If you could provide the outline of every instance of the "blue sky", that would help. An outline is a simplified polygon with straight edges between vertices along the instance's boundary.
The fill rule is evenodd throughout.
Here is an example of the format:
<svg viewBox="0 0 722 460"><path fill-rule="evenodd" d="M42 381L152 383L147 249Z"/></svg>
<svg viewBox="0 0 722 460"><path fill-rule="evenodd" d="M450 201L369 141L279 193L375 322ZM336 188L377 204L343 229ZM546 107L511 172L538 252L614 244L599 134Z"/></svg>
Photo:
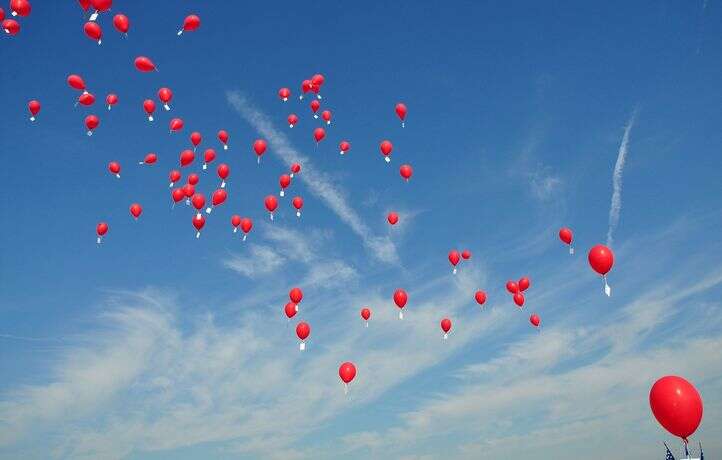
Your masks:
<svg viewBox="0 0 722 460"><path fill-rule="evenodd" d="M443 7L427 2L403 3L230 5L226 2L117 2L112 9L130 16L131 28L126 40L112 28L110 14L99 17L105 36L100 47L82 34L83 16L76 2L36 1L18 36L2 38L1 116L3 251L0 261L0 458L215 458L581 458L662 456L661 441L676 442L652 418L647 401L649 387L662 374L683 374L700 389L706 408L698 434L710 454L722 448L722 321L719 317L722 276L720 181L722 43L718 40L722 8L714 1L613 4L460 2ZM189 208L171 208L166 177L195 129L231 168L227 202L210 216L200 239L196 241ZM612 298L606 298L585 259L589 246L607 241L613 172L626 126L629 130L618 226L613 236ZM299 82L318 71L326 75L322 104L335 114L326 139L315 149L308 100L297 102ZM307 351L301 354L283 312L289 288L298 285L305 291L300 316L313 326ZM263 207L263 196L278 192L278 176L297 158L304 165L271 224ZM69 73L78 73L101 102L109 91L120 95L117 107L73 108L77 93L64 82ZM174 90L173 110L148 123L140 105L163 85ZM533 281L522 313L503 290L505 281L526 275ZM253 217L255 226L245 245L231 233L229 217L236 213ZM472 250L473 258L453 277L445 255L452 248ZM359 371L346 397L336 374L339 364L353 360ZM577 254L570 258L555 234L562 225L574 228ZM391 298L398 286L410 292L405 320L399 322ZM151 56L161 72L140 75L131 65L136 55ZM202 28L179 38L175 33L186 14L199 14ZM93 137L86 137L82 119L93 112L102 120ZM39 99L44 106L35 124L26 120L28 99ZM259 167L250 146L260 136L270 143ZM406 128L401 129L392 108L400 100L409 106ZM104 219L111 228L101 248L95 244L95 224ZM383 138L395 143L391 166L377 152ZM297 193L306 199L302 219L296 219L289 200ZM169 136L167 126L172 115L185 119L185 131ZM221 128L230 131L229 151L221 151L214 134ZM415 167L411 183L402 182L397 167L406 161ZM439 322L446 315L455 323L449 339L443 342ZM358 312L366 304L374 310L371 326L364 328ZM145 212L136 223L127 212L132 201L142 203ZM209 197L218 182L215 176L201 178L201 190ZM123 164L120 181L105 170L111 159ZM284 105L275 94L281 86L291 87L294 97ZM136 166L150 150L160 157L154 167ZM527 323L532 310L542 316L541 334ZM391 229L384 218L390 209L400 213L400 223ZM490 296L483 310L473 302L477 288ZM351 151L341 158L336 147L342 138L351 141ZM284 120L292 110L302 119L292 131Z"/></svg>

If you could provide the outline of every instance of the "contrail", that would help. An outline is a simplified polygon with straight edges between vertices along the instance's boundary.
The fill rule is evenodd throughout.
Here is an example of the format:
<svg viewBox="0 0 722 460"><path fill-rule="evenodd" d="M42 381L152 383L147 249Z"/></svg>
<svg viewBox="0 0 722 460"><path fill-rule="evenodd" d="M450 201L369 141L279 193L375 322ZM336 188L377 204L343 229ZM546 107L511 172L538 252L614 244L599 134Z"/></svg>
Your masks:
<svg viewBox="0 0 722 460"><path fill-rule="evenodd" d="M628 150L629 139L632 128L636 120L638 110L636 107L631 115L629 120L625 128L621 143L619 148L618 155L613 174L613 192L611 200L611 205L609 213L609 226L607 236L607 246L611 246L613 242L613 233L617 228L619 221L622 204L622 199L621 195L622 189L623 170L625 163Z"/></svg>
<svg viewBox="0 0 722 460"><path fill-rule="evenodd" d="M396 263L398 259L396 248L394 244L388 236L375 236L371 230L348 203L344 191L335 185L328 176L313 166L311 160L304 156L293 147L285 134L277 130L267 116L252 106L244 95L238 91L228 91L226 95L229 104L257 131L269 142L273 150L289 167L292 163L297 162L303 164L303 172L298 176L300 180L304 181L312 193L329 207L356 235L360 237L366 247L378 260L389 263Z"/></svg>

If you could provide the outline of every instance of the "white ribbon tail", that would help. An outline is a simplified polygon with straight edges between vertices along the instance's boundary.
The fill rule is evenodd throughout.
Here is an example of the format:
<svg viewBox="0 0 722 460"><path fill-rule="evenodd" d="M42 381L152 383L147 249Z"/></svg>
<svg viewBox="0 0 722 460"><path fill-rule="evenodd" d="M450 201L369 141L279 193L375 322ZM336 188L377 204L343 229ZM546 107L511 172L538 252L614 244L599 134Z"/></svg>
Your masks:
<svg viewBox="0 0 722 460"><path fill-rule="evenodd" d="M448 333L444 333L444 337L443 335L444 340L447 340L448 338Z"/></svg>
<svg viewBox="0 0 722 460"><path fill-rule="evenodd" d="M403 310L400 310L399 313L399 319L403 319Z"/></svg>
<svg viewBox="0 0 722 460"><path fill-rule="evenodd" d="M224 150L228 150L228 145L226 144L224 144L223 148Z"/></svg>
<svg viewBox="0 0 722 460"><path fill-rule="evenodd" d="M152 115L148 115L148 120L152 122L153 120L154 122L154 119Z"/></svg>
<svg viewBox="0 0 722 460"><path fill-rule="evenodd" d="M402 128L405 128L405 122L402 121L401 126L402 124Z"/></svg>
<svg viewBox="0 0 722 460"><path fill-rule="evenodd" d="M170 106L166 103L164 104L164 108L167 112L168 111L170 110Z"/></svg>
<svg viewBox="0 0 722 460"><path fill-rule="evenodd" d="M197 240L199 238L201 233L199 232L201 231L197 231L196 236Z"/></svg>
<svg viewBox="0 0 722 460"><path fill-rule="evenodd" d="M284 190L281 190L279 194L282 198L283 196L284 198L285 194Z"/></svg>
<svg viewBox="0 0 722 460"><path fill-rule="evenodd" d="M570 246L569 250L569 254L572 255L574 254L574 247L572 246Z"/></svg>
<svg viewBox="0 0 722 460"><path fill-rule="evenodd" d="M98 45L101 45L102 41L100 38L98 41Z"/></svg>
<svg viewBox="0 0 722 460"><path fill-rule="evenodd" d="M301 212L299 211L296 212L297 217L301 218L299 217L301 217Z"/></svg>
<svg viewBox="0 0 722 460"><path fill-rule="evenodd" d="M118 178L120 178L120 174L118 173L114 175Z"/></svg>
<svg viewBox="0 0 722 460"><path fill-rule="evenodd" d="M97 19L99 12L96 10L94 13L93 12L89 18L89 21L93 22L94 21Z"/></svg>
<svg viewBox="0 0 722 460"><path fill-rule="evenodd" d="M221 186L221 188L225 188L226 184L226 182L224 181L222 181Z"/></svg>
<svg viewBox="0 0 722 460"><path fill-rule="evenodd" d="M604 277L604 290L605 294L609 297L611 296L611 288L608 283L607 281L606 274Z"/></svg>
<svg viewBox="0 0 722 460"><path fill-rule="evenodd" d="M101 244L101 239L102 239L99 235L97 238L97 244Z"/></svg>
<svg viewBox="0 0 722 460"><path fill-rule="evenodd" d="M348 384L344 382L344 394L348 394Z"/></svg>
<svg viewBox="0 0 722 460"><path fill-rule="evenodd" d="M316 114L314 114L314 118L317 119L318 119L318 115Z"/></svg>
<svg viewBox="0 0 722 460"><path fill-rule="evenodd" d="M367 319L365 322L365 327L369 327L369 324Z"/></svg>
<svg viewBox="0 0 722 460"><path fill-rule="evenodd" d="M244 233L243 238L243 239L241 240L246 241L247 236L248 235Z"/></svg>
<svg viewBox="0 0 722 460"><path fill-rule="evenodd" d="M33 116L31 116L30 119L30 121L35 121L35 117Z"/></svg>
<svg viewBox="0 0 722 460"><path fill-rule="evenodd" d="M386 162L389 163L391 162L391 160L389 156L386 156L385 159Z"/></svg>
<svg viewBox="0 0 722 460"><path fill-rule="evenodd" d="M108 110L111 110L111 105L110 104L107 106Z"/></svg>
<svg viewBox="0 0 722 460"><path fill-rule="evenodd" d="M233 233L237 233L238 228L236 226L233 230Z"/></svg>
<svg viewBox="0 0 722 460"><path fill-rule="evenodd" d="M92 136L92 134L93 134L91 130L88 130L87 133L88 136Z"/></svg>
<svg viewBox="0 0 722 460"><path fill-rule="evenodd" d="M207 207L206 209L206 213L209 214L212 212L212 207Z"/></svg>
<svg viewBox="0 0 722 460"><path fill-rule="evenodd" d="M274 221L272 220L274 220L274 215L271 211L270 216L270 220Z"/></svg>
<svg viewBox="0 0 722 460"><path fill-rule="evenodd" d="M183 31L183 29L181 29L177 32L177 36L178 36L182 35Z"/></svg>
<svg viewBox="0 0 722 460"><path fill-rule="evenodd" d="M300 351L304 351L305 349L305 342L302 341L299 345L299 347Z"/></svg>
<svg viewBox="0 0 722 460"><path fill-rule="evenodd" d="M207 170L207 165L205 162L202 167L203 170Z"/></svg>
<svg viewBox="0 0 722 460"><path fill-rule="evenodd" d="M452 274L456 274L457 273L457 269L458 268L454 267L452 273Z"/></svg>
<svg viewBox="0 0 722 460"><path fill-rule="evenodd" d="M170 182L169 187L169 188L173 187L174 183L175 182Z"/></svg>

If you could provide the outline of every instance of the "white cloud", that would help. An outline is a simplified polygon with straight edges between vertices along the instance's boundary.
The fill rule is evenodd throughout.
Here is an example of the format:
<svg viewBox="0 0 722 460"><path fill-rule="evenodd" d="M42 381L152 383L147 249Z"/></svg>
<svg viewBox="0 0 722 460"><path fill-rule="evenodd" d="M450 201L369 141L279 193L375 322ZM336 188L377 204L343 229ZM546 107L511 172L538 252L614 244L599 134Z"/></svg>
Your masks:
<svg viewBox="0 0 722 460"><path fill-rule="evenodd" d="M226 96L229 103L245 120L269 142L272 152L277 154L288 166L295 162L301 163L303 168L299 177L316 197L327 205L361 240L374 257L383 262L396 263L398 259L394 243L386 236L378 236L365 224L363 220L351 206L348 201L346 192L342 188L335 184L329 175L317 168L313 162L293 147L285 134L277 129L266 115L251 105L244 95L237 91L229 91Z"/></svg>
<svg viewBox="0 0 722 460"><path fill-rule="evenodd" d="M286 258L271 247L252 243L247 243L249 255L244 253L240 254L235 253L224 259L223 264L224 266L250 278L255 278L275 272L279 268L283 265Z"/></svg>

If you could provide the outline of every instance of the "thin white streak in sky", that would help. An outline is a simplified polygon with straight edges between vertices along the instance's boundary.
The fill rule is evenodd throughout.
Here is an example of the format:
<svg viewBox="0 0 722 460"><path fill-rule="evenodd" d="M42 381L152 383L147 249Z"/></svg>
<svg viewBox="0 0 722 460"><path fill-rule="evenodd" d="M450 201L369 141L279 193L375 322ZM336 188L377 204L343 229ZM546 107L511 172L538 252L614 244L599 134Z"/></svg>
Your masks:
<svg viewBox="0 0 722 460"><path fill-rule="evenodd" d="M273 151L289 166L295 162L301 163L303 168L298 178L306 183L311 192L328 206L363 242L372 255L381 261L389 263L396 263L398 259L395 245L388 236L376 236L347 201L344 191L333 183L328 176L313 166L310 160L293 147L285 134L277 130L268 117L250 104L246 97L240 91L227 91L227 99L229 103L250 125L268 141Z"/></svg>
<svg viewBox="0 0 722 460"><path fill-rule="evenodd" d="M611 205L609 213L609 225L606 246L611 246L613 242L613 233L616 229L618 225L622 206L622 187L623 171L625 164L628 151L628 147L631 130L636 120L638 110L635 108L625 128L622 140L619 148L618 155L613 174L613 192L611 200Z"/></svg>

